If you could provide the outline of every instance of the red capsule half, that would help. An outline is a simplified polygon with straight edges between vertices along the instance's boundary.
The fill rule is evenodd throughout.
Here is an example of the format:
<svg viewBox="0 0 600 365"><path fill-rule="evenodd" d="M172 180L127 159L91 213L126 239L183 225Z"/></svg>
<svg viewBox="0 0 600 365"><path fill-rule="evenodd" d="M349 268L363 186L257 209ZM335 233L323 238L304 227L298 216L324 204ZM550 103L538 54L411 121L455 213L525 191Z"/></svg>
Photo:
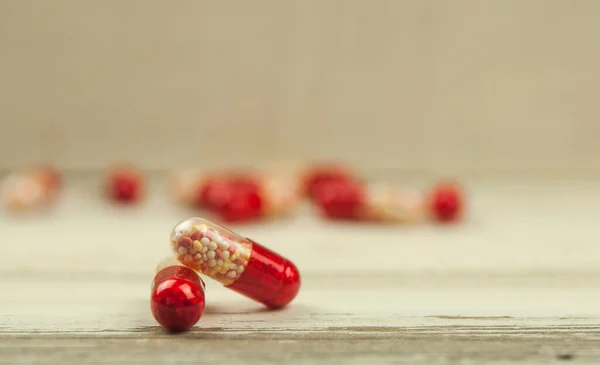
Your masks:
<svg viewBox="0 0 600 365"><path fill-rule="evenodd" d="M271 308L279 308L288 304L296 297L301 283L299 271L291 261L253 241L205 219L195 217L184 220L174 227L170 236L171 245L179 261L183 264L220 282L227 287L261 303Z"/></svg>
<svg viewBox="0 0 600 365"><path fill-rule="evenodd" d="M315 186L313 192L313 200L324 216L330 219L341 220L363 220L367 219L366 215L367 197L367 192L364 184L348 180L337 180L333 181L323 182L318 186Z"/></svg>
<svg viewBox="0 0 600 365"><path fill-rule="evenodd" d="M291 213L298 204L300 199L299 186L294 174L288 173L264 171L221 171L203 175L190 173L177 175L173 187L173 195L179 200L185 202L192 207L206 208L223 222L245 222L285 216Z"/></svg>
<svg viewBox="0 0 600 365"><path fill-rule="evenodd" d="M169 331L178 332L187 330L194 326L202 316L205 306L205 302L204 283L195 271L176 262L165 265L158 265L157 272L152 284L151 305L151 310L154 317L158 323Z"/></svg>

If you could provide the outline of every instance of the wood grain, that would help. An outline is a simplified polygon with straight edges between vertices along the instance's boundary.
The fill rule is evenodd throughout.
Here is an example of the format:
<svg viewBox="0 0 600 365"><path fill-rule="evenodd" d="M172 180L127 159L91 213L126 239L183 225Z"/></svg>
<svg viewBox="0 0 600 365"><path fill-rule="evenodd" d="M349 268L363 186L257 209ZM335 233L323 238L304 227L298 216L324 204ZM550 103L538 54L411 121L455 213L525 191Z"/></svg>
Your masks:
<svg viewBox="0 0 600 365"><path fill-rule="evenodd" d="M471 183L473 203L470 218L460 227L385 227L342 225L323 222L304 211L291 220L235 228L256 239L294 259L302 272L303 287L296 301L287 308L273 313L209 280L205 315L193 331L173 337L155 324L147 303L155 264L168 252L165 241L170 227L189 213L172 206L162 193L164 180L152 180L150 199L137 209L118 209L102 202L96 194L96 177L72 180L55 211L20 217L3 214L0 218L0 294L0 363L44 363L69 364L92 363L244 363L351 364L380 363L443 364L508 363L549 364L567 361L585 364L599 363L600 355L597 344L600 339L600 280L597 217L600 196L596 182Z"/></svg>

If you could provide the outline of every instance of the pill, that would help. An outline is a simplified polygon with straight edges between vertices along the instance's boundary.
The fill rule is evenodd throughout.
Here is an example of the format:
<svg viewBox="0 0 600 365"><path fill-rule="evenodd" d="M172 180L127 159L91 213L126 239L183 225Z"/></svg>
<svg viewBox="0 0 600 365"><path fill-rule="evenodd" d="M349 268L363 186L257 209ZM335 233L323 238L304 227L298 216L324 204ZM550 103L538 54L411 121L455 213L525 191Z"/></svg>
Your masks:
<svg viewBox="0 0 600 365"><path fill-rule="evenodd" d="M143 174L133 166L128 166L124 165L113 169L108 173L106 184L106 192L109 199L119 203L130 204L136 203L141 200L145 192L145 178Z"/></svg>
<svg viewBox="0 0 600 365"><path fill-rule="evenodd" d="M340 220L362 220L367 218L365 209L367 205L367 193L365 187L362 183L346 180L334 180L323 182L314 188L313 195L313 200L325 218Z"/></svg>
<svg viewBox="0 0 600 365"><path fill-rule="evenodd" d="M194 326L202 316L205 305L204 283L195 271L183 265L173 258L161 261L156 270L156 274L152 283L151 302L151 310L154 317L159 324L168 330L174 332L178 332L187 330Z"/></svg>
<svg viewBox="0 0 600 365"><path fill-rule="evenodd" d="M170 235L174 253L181 262L185 257L178 252L183 238L190 234L181 231L182 224L191 222L191 232L198 231L201 225L207 227L203 235L209 237L221 236L227 239L235 249L228 258L222 257L222 267L235 268L228 271L211 269L218 263L213 259L195 259L191 262L182 262L188 267L206 275L233 290L259 302L271 308L277 308L285 306L295 298L299 290L301 282L299 272L295 265L287 259L252 240L207 220L197 217L193 217L185 220L175 226Z"/></svg>
<svg viewBox="0 0 600 365"><path fill-rule="evenodd" d="M61 176L55 169L50 166L38 166L32 168L10 174L4 178L0 187L0 200L5 207L12 211L20 211L33 210L47 206L54 202L61 186Z"/></svg>
<svg viewBox="0 0 600 365"><path fill-rule="evenodd" d="M464 194L457 184L449 182L439 182L433 189L429 198L429 203L430 213L433 217L435 219L441 222L450 222L458 220L462 216L464 208Z"/></svg>
<svg viewBox="0 0 600 365"><path fill-rule="evenodd" d="M304 193L312 199L315 195L317 189L324 184L327 184L331 182L357 182L361 180L355 172L345 165L338 163L321 163L308 166L303 173L303 177L302 180Z"/></svg>
<svg viewBox="0 0 600 365"><path fill-rule="evenodd" d="M199 195L199 201L218 216L220 220L228 222L235 222L256 220L263 216L265 201L263 194L261 181L259 176L244 172L229 172L231 173L214 176L210 179L206 181L201 193ZM219 240L220 246L225 246L223 241Z"/></svg>
<svg viewBox="0 0 600 365"><path fill-rule="evenodd" d="M221 171L195 175L196 182L192 184L185 184L186 189L196 189L195 193L187 191L178 193L181 199L188 199L188 205L208 209L222 221L231 222L251 221L266 218L279 217L290 214L298 205L300 200L300 188L298 179L293 173L278 171ZM226 242L216 242L222 244L218 247L226 249Z"/></svg>
<svg viewBox="0 0 600 365"><path fill-rule="evenodd" d="M339 180L323 183L315 189L315 193L313 201L324 216L329 219L338 220L348 220L371 221L395 223L412 223L421 221L425 216L425 203L422 197L410 190L399 187L382 184L366 184L355 181L343 181Z"/></svg>

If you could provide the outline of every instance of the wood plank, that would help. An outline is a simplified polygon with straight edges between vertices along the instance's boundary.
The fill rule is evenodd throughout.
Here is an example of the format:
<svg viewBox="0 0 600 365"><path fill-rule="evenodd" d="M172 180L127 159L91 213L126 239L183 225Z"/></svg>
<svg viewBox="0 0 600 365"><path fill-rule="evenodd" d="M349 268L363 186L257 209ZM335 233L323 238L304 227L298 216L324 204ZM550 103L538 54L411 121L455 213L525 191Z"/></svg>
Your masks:
<svg viewBox="0 0 600 365"><path fill-rule="evenodd" d="M410 227L384 227L365 225L328 223L316 218L308 205L294 218L262 224L231 226L237 231L293 259L303 272L325 272L329 273L382 271L419 272L479 270L485 272L525 273L543 271L597 270L600 253L600 231L597 227L597 217L600 212L600 185L595 181L546 181L523 184L507 182L494 183L483 181L469 184L470 202L468 220L463 224L451 227L440 227L429 224ZM142 206L129 209L108 205L99 193L101 177L90 176L82 180L70 181L64 196L52 212L17 217L0 212L0 232L7 243L0 246L0 267L4 270L48 271L55 272L75 270L79 272L148 273L162 257L170 254L166 241L170 230L180 219L199 213L175 207L167 198L163 179L151 180L150 198Z"/></svg>
<svg viewBox="0 0 600 365"><path fill-rule="evenodd" d="M554 275L531 276L523 282L519 276L433 275L402 276L392 273L392 275L350 276L336 276L306 275L300 295L289 308L279 311L267 311L263 307L212 282L207 283L207 311L197 328L217 331L274 332L305 331L325 332L370 330L389 332L404 330L426 331L443 333L444 325L453 330L463 328L465 332L493 333L497 329L523 331L529 329L533 332L547 328L557 332L573 330L593 331L600 320L596 310L600 305L600 276L575 275L558 279ZM70 275L60 277L47 275L4 276L0 284L0 293L14 293L0 304L1 334L55 333L80 334L107 333L138 334L157 327L150 314L148 301L150 277L120 275L116 276Z"/></svg>
<svg viewBox="0 0 600 365"><path fill-rule="evenodd" d="M305 211L290 220L234 228L265 243L296 261L302 271L303 285L300 295L289 308L272 312L208 280L206 314L192 332L176 336L167 335L154 321L149 310L148 297L155 264L168 253L166 238L174 222L190 213L174 207L163 194L163 181L153 180L150 199L138 209L118 209L102 202L96 192L98 176L72 182L54 212L21 217L0 215L0 294L0 363L143 363L186 362L277 363L361 364L374 362L425 364L516 363L545 364L559 362L598 363L600 332L600 270L597 266L599 231L596 226L600 190L595 182L559 182L524 185L472 183L473 204L471 218L458 227L386 227L334 224L321 221Z"/></svg>
<svg viewBox="0 0 600 365"><path fill-rule="evenodd" d="M554 364L572 360L578 364L597 364L599 354L597 338L592 339L582 338L576 334L563 338L525 337L517 335L503 335L498 338L471 335L459 336L446 335L438 336L395 333L378 336L333 336L322 335L304 339L299 334L296 339L274 336L259 338L245 334L229 337L194 332L182 336L149 338L120 338L103 337L57 338L50 340L43 338L14 338L0 337L0 363L15 364L31 362L53 364L101 363L106 364L123 363L174 364L227 362L237 364L378 364L382 363L405 364Z"/></svg>

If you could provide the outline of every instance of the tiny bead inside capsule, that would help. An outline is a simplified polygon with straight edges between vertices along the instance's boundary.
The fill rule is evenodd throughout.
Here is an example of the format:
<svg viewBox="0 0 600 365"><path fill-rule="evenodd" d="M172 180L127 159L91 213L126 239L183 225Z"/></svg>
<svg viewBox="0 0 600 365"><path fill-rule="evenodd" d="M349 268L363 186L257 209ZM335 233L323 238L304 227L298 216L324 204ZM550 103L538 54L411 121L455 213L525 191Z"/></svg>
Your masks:
<svg viewBox="0 0 600 365"><path fill-rule="evenodd" d="M295 265L284 257L249 239L207 220L200 218L189 218L176 225L170 236L172 248L178 260L185 265L220 282L225 286L265 305L272 308L278 308L286 305L294 299L300 289L300 275ZM185 246L192 235L200 239L193 241L199 243L201 255L190 256Z"/></svg>
<svg viewBox="0 0 600 365"><path fill-rule="evenodd" d="M200 277L192 269L179 265L172 265L159 270L154 279L151 297L151 310L154 317L159 324L168 330L174 332L178 332L187 330L194 326L202 316L205 307L204 284Z"/></svg>

